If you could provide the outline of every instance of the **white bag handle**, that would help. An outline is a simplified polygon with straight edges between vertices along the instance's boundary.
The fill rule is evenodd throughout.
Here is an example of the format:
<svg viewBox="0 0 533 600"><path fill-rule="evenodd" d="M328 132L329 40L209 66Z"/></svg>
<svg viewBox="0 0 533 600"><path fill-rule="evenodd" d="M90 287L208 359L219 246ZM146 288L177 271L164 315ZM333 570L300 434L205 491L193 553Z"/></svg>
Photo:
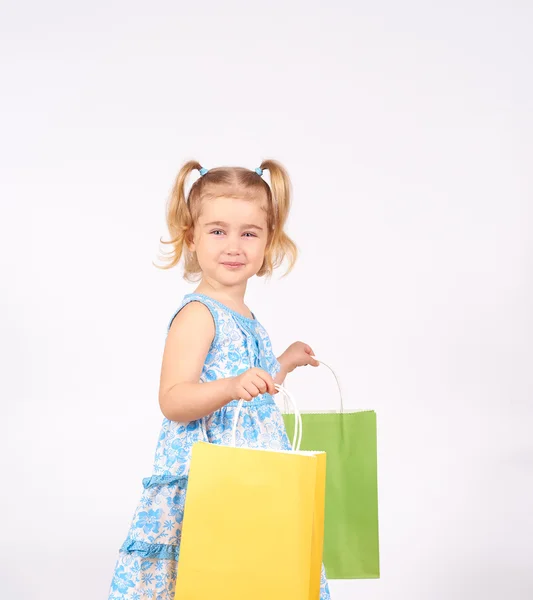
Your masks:
<svg viewBox="0 0 533 600"><path fill-rule="evenodd" d="M275 388L285 395L285 401L289 400L292 406L295 416L295 426L292 447L293 451L299 451L302 439L302 420L300 412L292 395L287 389L280 385L275 384ZM245 400L240 400L236 410L233 423L232 438L232 446L236 447L236 435L239 417L244 401Z"/></svg>
<svg viewBox="0 0 533 600"><path fill-rule="evenodd" d="M321 361L317 359L319 363L323 365L329 369L331 371L335 378L337 385L339 393L340 399L340 412L343 413L344 411L343 400L342 391L338 377L333 368L328 365L322 361Z"/></svg>
<svg viewBox="0 0 533 600"><path fill-rule="evenodd" d="M338 377L332 367L320 360L316 359L316 357L314 357L318 362L326 367L331 371L335 378L337 385L339 393L340 399L340 413L344 412L343 400L342 391ZM286 402L285 403L284 408L285 413L289 413L289 408Z"/></svg>

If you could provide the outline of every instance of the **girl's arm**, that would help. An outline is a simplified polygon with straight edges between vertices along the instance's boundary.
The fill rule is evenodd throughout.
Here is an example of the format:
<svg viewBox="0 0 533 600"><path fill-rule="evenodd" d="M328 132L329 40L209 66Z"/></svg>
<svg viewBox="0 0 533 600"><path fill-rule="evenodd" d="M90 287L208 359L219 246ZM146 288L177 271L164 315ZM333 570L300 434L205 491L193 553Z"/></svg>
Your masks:
<svg viewBox="0 0 533 600"><path fill-rule="evenodd" d="M199 302L191 302L180 311L173 321L166 339L161 372L159 395L159 402L162 413L168 419L174 421L187 422L199 419L214 412L234 399L250 400L261 393L275 393L274 383L269 374L259 369L251 369L236 377L225 378L205 383L199 383L200 376L215 333L215 325L209 309Z"/></svg>
<svg viewBox="0 0 533 600"><path fill-rule="evenodd" d="M288 373L292 372L297 367L306 365L319 366L320 363L314 358L314 352L310 346L302 342L299 341L292 344L287 349L278 359L281 367L274 380L277 385L282 385Z"/></svg>
<svg viewBox="0 0 533 600"><path fill-rule="evenodd" d="M278 358L278 362L279 362L281 366L280 370L276 375L274 379L275 383L279 385L283 385L284 382L287 375L290 371L288 370L288 366L283 362L282 361L283 355L279 357Z"/></svg>
<svg viewBox="0 0 533 600"><path fill-rule="evenodd" d="M215 335L215 325L209 309L199 302L192 302L183 308L174 319L167 336L163 355L159 391L159 405L164 416L169 420L188 422L205 416L220 408L232 400L229 388L229 379L222 379L205 383L198 383L207 354Z"/></svg>

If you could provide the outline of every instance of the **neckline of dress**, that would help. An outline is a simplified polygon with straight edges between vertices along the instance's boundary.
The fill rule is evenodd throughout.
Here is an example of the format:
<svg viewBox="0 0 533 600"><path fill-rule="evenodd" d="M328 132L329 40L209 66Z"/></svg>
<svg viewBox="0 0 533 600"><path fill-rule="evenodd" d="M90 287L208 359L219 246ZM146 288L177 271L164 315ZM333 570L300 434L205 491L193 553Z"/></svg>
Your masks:
<svg viewBox="0 0 533 600"><path fill-rule="evenodd" d="M253 318L248 317L232 309L227 305L212 297L202 293L198 293L194 292L196 293L187 294L187 296L200 296L208 299L212 301L220 306L229 312L238 317L249 323L256 323L258 322L253 312L251 311Z"/></svg>

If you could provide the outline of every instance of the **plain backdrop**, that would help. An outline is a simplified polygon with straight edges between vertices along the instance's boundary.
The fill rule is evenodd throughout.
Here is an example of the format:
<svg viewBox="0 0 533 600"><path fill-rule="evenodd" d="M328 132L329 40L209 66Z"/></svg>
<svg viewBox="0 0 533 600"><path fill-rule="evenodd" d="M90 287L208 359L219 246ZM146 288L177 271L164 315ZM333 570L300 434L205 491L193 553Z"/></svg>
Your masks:
<svg viewBox="0 0 533 600"><path fill-rule="evenodd" d="M339 375L349 408L374 408L378 413L380 526L382 573L380 581L331 581L332 600L500 600L533 598L532 271L533 10L530 1L366 2L244 2L44 2L10 0L0 7L1 469L0 597L21 600L106 600L118 550L125 537L146 476L150 474L161 421L157 398L161 359L168 320L191 286L181 279L181 270L158 271L159 238L167 239L165 205L180 164L193 157L205 166L238 165L254 168L267 156L281 160L292 177L295 198L288 229L302 253L295 269L286 279L251 280L246 301L269 332L278 353L295 340L305 340ZM303 408L335 409L338 399L332 375L324 367L297 371L287 382Z"/></svg>

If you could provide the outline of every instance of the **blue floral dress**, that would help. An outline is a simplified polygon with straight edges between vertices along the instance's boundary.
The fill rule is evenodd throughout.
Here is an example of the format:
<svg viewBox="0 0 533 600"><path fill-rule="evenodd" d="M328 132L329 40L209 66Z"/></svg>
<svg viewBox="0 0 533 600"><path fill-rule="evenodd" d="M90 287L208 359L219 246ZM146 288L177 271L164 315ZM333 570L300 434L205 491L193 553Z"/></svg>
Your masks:
<svg viewBox="0 0 533 600"><path fill-rule="evenodd" d="M231 445L233 418L239 400L234 400L222 408L201 419L189 422L176 422L164 418L156 450L152 476L143 479L143 491L126 539L120 549L110 589L109 600L174 600L175 587L185 500L192 445L199 440L216 444ZM204 382L235 376L253 367L263 368L274 377L281 368L273 352L268 334L256 319L248 318L210 297L195 293L186 295L168 325L167 334L174 318L183 307L193 301L201 302L210 310L215 324L215 336L205 361L200 380ZM281 450L291 450L281 414L271 395L263 394L243 404L237 435L237 446ZM323 566L320 600L330 600L330 594Z"/></svg>

